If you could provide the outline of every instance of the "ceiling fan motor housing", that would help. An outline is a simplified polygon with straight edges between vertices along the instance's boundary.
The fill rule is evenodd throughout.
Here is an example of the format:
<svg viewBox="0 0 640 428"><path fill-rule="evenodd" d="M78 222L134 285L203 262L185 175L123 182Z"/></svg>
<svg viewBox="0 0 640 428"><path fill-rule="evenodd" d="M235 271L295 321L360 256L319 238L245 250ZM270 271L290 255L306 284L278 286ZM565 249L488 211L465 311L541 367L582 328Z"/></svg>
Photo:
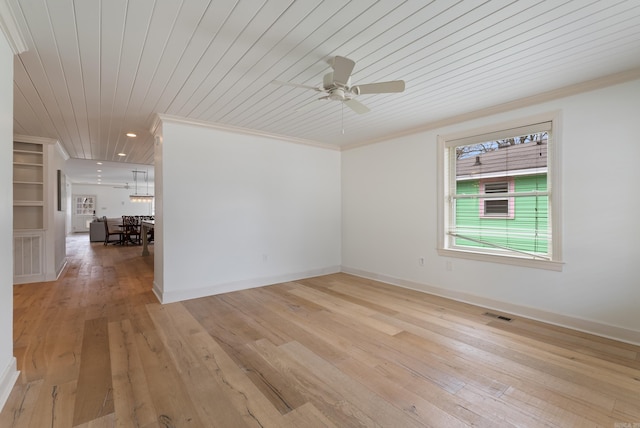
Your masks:
<svg viewBox="0 0 640 428"><path fill-rule="evenodd" d="M327 98L332 100L343 101L349 100L353 98L353 96L358 94L353 92L350 86L351 82L351 78L347 79L347 83L345 86L339 85L334 82L333 75L333 71L324 75L323 80L323 85L324 89L328 92Z"/></svg>
<svg viewBox="0 0 640 428"><path fill-rule="evenodd" d="M335 88L330 91L328 98L332 100L343 101L347 98L345 92L345 90L341 88Z"/></svg>

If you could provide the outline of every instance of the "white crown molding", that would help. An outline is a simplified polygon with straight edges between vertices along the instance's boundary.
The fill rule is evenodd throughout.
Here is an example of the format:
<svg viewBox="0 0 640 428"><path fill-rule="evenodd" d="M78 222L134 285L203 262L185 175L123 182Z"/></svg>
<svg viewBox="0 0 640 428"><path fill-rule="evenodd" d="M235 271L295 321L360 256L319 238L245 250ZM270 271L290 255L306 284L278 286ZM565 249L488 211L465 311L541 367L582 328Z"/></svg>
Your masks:
<svg viewBox="0 0 640 428"><path fill-rule="evenodd" d="M163 114L158 114L153 123L151 129L154 135L161 122L165 122L197 126L240 134L249 135L278 140L297 144L311 146L331 150L340 150L339 146L303 139L251 129L226 125L187 118Z"/></svg>
<svg viewBox="0 0 640 428"><path fill-rule="evenodd" d="M638 79L640 79L640 68L636 68L626 71L583 82L535 95L504 103L478 110L458 115L427 123L418 127L406 130L401 132L351 144L342 146L340 150L345 151L393 139L428 131L476 119L510 111L590 91Z"/></svg>
<svg viewBox="0 0 640 428"><path fill-rule="evenodd" d="M55 146L59 153L63 159L65 161L69 159L70 159L70 157L68 153L64 147L62 146L60 142L56 140L55 142Z"/></svg>
<svg viewBox="0 0 640 428"><path fill-rule="evenodd" d="M7 0L0 0L0 28L4 34L14 54L17 55L26 51L27 51L27 46L21 31L20 30L14 13Z"/></svg>
<svg viewBox="0 0 640 428"><path fill-rule="evenodd" d="M59 140L55 139L45 137L30 136L18 134L14 134L13 141L20 142L30 143L47 144L59 144Z"/></svg>
<svg viewBox="0 0 640 428"><path fill-rule="evenodd" d="M161 126L162 118L164 115L159 114L155 114L152 120L151 126L149 128L150 133L155 137L156 137L160 136L158 134L160 126Z"/></svg>

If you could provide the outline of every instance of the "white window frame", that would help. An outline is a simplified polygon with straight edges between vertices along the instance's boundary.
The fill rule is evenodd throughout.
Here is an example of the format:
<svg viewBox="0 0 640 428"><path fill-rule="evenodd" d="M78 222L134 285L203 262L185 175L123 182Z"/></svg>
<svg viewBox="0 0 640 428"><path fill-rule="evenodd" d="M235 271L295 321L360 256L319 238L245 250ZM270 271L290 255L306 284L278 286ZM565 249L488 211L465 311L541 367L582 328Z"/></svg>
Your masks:
<svg viewBox="0 0 640 428"><path fill-rule="evenodd" d="M560 125L560 112L553 112L461 132L438 136L438 246L437 251L440 256L475 260L558 271L562 271L562 219L560 139L562 135ZM525 135L528 128L535 128L539 123L551 123L547 151L547 188L549 200L549 220L551 231L550 261L516 254L507 254L489 249L469 248L456 247L450 244L451 240L447 239L447 231L455 215L451 209L449 189L455 187L455 158L446 154L451 147L495 140L508 136L515 136L523 130Z"/></svg>

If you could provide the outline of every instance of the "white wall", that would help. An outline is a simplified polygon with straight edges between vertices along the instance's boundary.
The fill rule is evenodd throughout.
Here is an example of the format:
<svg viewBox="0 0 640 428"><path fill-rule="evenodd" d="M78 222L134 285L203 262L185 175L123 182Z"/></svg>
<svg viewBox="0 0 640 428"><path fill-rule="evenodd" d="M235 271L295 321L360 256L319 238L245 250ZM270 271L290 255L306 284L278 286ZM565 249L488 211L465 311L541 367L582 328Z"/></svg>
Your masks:
<svg viewBox="0 0 640 428"><path fill-rule="evenodd" d="M65 211L58 211L57 204L57 171L61 170L64 175L64 164L65 160L57 143L48 149L49 155L47 169L47 195L48 201L47 205L50 211L47 215L48 220L46 237L45 241L46 245L46 264L47 280L55 280L60 274L66 263L66 221ZM68 200L64 200L62 205L66 208ZM67 188L67 198L69 197Z"/></svg>
<svg viewBox="0 0 640 428"><path fill-rule="evenodd" d="M634 342L640 343L640 283L637 266L640 261L640 220L640 198L636 197L640 173L640 120L640 80L623 84L473 121L342 152L343 255L342 264L345 271L541 319ZM446 134L556 110L561 110L560 148L562 155L564 234L564 269L561 273L499 264L440 257L436 252L437 240L436 159L438 134ZM418 257L426 257L425 267L418 266ZM446 261L452 262L452 271L446 269Z"/></svg>
<svg viewBox="0 0 640 428"><path fill-rule="evenodd" d="M13 238L13 148L13 53L8 44L4 34L0 31L0 179L0 409L2 408L17 377L16 361L13 355L13 250L12 246Z"/></svg>
<svg viewBox="0 0 640 428"><path fill-rule="evenodd" d="M156 146L156 155L161 152L161 162L156 162L155 176L163 181L162 189L156 180L157 203L168 202L157 209L156 218L162 225L162 238L155 243L157 265L159 245L162 253L163 272L155 278L155 288L163 302L178 300L338 271L341 259L340 156L338 151L291 143L265 137L233 133L205 127L164 120L162 124L162 143Z"/></svg>
<svg viewBox="0 0 640 428"><path fill-rule="evenodd" d="M71 195L79 194L96 195L97 206L96 213L97 217L105 216L109 218L121 217L123 215L152 215L152 204L146 203L138 203L130 202L129 195L135 192L131 189L115 188L110 185L71 184ZM149 186L149 193L153 195L153 187ZM70 233L74 232L72 226ZM146 194L146 184L144 190Z"/></svg>

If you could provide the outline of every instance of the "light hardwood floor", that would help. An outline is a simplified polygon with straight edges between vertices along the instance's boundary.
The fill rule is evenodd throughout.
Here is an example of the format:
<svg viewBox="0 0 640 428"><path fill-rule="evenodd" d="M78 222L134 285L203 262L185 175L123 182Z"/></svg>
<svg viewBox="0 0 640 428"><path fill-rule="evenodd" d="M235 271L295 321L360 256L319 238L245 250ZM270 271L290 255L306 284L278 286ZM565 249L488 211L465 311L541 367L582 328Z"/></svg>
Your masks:
<svg viewBox="0 0 640 428"><path fill-rule="evenodd" d="M15 286L14 334L15 354L22 374L0 416L0 427L353 427L555 426L560 427L630 427L640 423L640 347L514 317L511 323L486 316L481 308L342 274L337 274L160 306L152 293L153 257L140 257L140 247L123 247L89 244L86 234L68 239L69 266L60 281Z"/></svg>

